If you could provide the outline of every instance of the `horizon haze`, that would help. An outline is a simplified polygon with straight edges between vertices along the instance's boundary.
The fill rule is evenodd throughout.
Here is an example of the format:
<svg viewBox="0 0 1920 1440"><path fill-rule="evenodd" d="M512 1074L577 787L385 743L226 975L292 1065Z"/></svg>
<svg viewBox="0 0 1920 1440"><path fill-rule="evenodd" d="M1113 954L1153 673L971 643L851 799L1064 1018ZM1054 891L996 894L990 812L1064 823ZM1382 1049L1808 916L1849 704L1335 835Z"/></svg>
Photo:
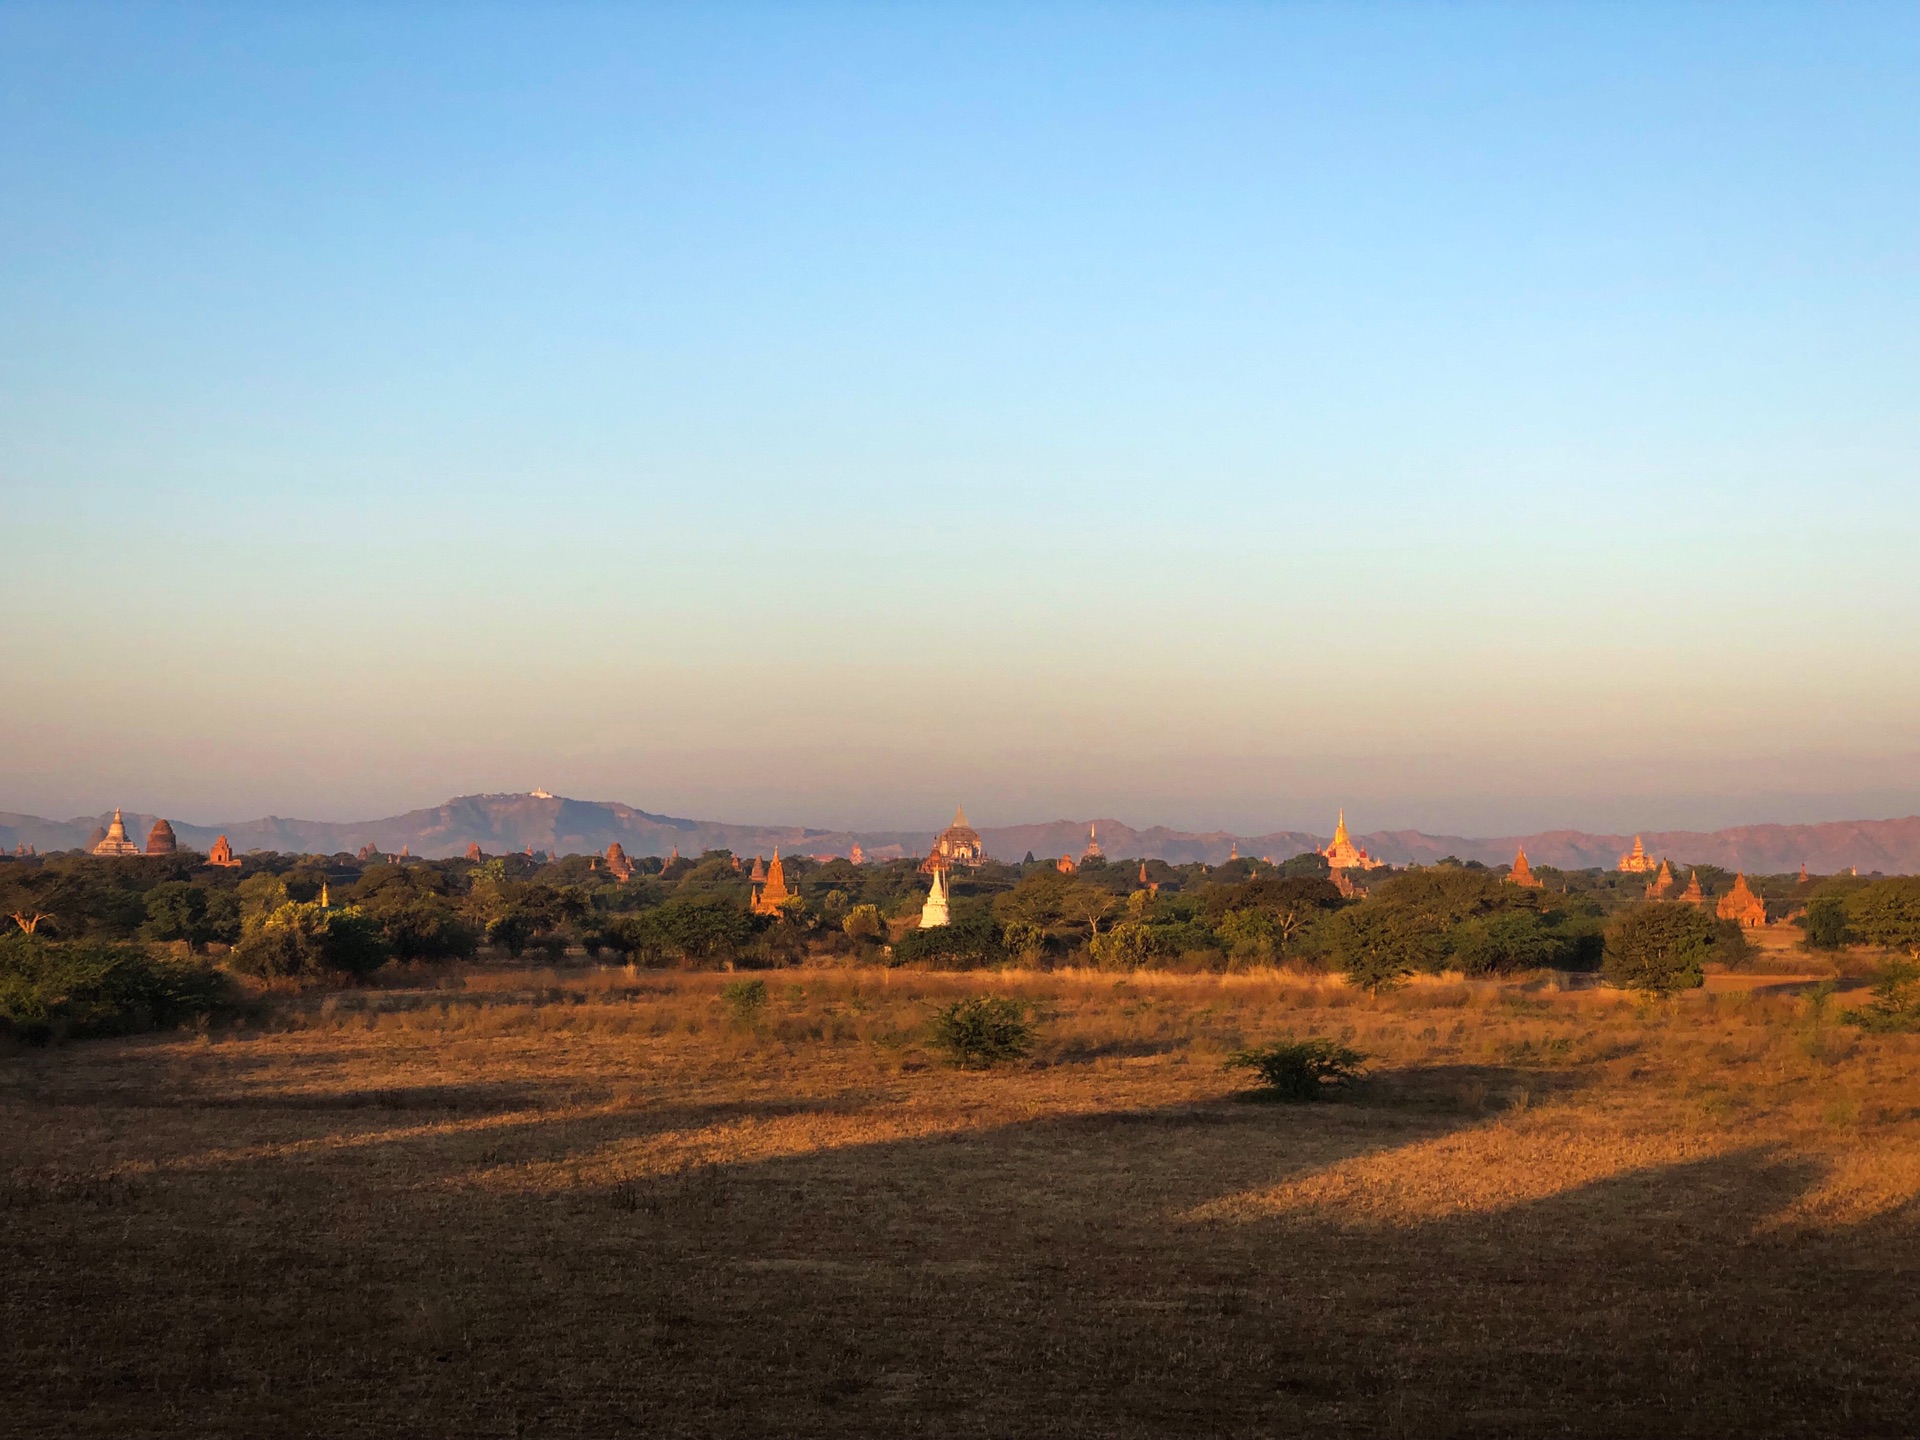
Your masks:
<svg viewBox="0 0 1920 1440"><path fill-rule="evenodd" d="M858 829L901 829L969 809L1024 820L1083 813L1234 834L1325 829L1342 804L1371 831L1697 830L1920 813L1920 186L1920 11L1909 5L1702 7L603 7L544 9L12 4L0 12L0 489L11 535L0 583L0 810L357 818L480 790L636 796L655 812Z"/></svg>

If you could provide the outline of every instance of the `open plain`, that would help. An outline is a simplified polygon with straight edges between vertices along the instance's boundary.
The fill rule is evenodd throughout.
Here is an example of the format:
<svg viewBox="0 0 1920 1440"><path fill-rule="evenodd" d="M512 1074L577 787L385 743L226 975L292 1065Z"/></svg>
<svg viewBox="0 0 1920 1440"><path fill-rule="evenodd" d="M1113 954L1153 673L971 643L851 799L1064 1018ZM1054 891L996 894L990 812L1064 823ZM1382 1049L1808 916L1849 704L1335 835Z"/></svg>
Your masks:
<svg viewBox="0 0 1920 1440"><path fill-rule="evenodd" d="M1426 982L1378 998L1300 975L937 974L818 968L765 973L766 1004L742 1014L715 973L471 967L399 977L377 988L272 996L245 1025L0 1055L0 1383L9 1435L1432 1435L1906 1435L1920 1406L1920 1037L1865 1035L1837 1021L1838 999L1782 978L1650 1004L1613 991ZM1223 1057L1247 1043L1309 1033L1343 1038L1373 1057L1369 1081L1342 1101L1300 1106L1248 1103ZM1040 1023L1031 1059L982 1072L945 1065L924 1039L934 1002L981 991L1027 999Z"/></svg>

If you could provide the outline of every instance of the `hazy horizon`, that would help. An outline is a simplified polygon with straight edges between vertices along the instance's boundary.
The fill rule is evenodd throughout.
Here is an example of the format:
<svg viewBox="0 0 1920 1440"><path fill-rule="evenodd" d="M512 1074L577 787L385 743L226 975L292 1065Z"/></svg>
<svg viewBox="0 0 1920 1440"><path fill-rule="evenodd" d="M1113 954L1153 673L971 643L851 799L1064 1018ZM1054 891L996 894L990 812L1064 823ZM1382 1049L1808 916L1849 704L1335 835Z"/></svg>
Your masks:
<svg viewBox="0 0 1920 1440"><path fill-rule="evenodd" d="M119 806L187 818L373 819L480 791L544 789L687 817L876 830L941 825L961 799L980 825L1096 814L1187 830L1327 830L1342 804L1357 828L1468 835L1685 829L1920 813L1920 362L1920 11L1910 6L1597 7L491 8L15 4L0 12L0 489L10 527L0 582L0 808L61 819Z"/></svg>

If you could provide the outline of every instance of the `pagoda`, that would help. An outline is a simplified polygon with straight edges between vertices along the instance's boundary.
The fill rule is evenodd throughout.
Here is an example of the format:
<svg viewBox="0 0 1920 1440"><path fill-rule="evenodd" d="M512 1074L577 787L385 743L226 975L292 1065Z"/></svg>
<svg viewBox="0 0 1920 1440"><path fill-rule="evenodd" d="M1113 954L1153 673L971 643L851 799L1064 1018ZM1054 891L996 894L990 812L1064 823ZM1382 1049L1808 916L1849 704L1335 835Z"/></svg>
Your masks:
<svg viewBox="0 0 1920 1440"><path fill-rule="evenodd" d="M1698 878L1697 871L1690 871L1690 875L1688 885L1679 898L1681 902L1704 908L1706 899Z"/></svg>
<svg viewBox="0 0 1920 1440"><path fill-rule="evenodd" d="M1344 808L1339 813L1335 833L1327 848L1319 852L1327 861L1330 870L1360 869L1367 870L1381 867L1386 863L1370 856L1364 848L1356 845L1351 839L1344 821Z"/></svg>
<svg viewBox="0 0 1920 1440"><path fill-rule="evenodd" d="M141 847L128 836L121 810L116 808L113 818L103 838L91 847L91 853L97 856L136 856L142 854Z"/></svg>
<svg viewBox="0 0 1920 1440"><path fill-rule="evenodd" d="M1660 862L1659 869L1653 881L1649 882L1646 891L1647 899L1664 899L1676 883L1669 863L1664 857Z"/></svg>
<svg viewBox="0 0 1920 1440"><path fill-rule="evenodd" d="M964 806L959 806L953 823L936 837L929 854L919 867L923 874L957 865L977 866L985 862L984 844L979 833L970 826L964 813Z"/></svg>
<svg viewBox="0 0 1920 1440"><path fill-rule="evenodd" d="M635 870L621 843L616 840L608 846L604 856L610 873L619 881L624 882L632 878Z"/></svg>
<svg viewBox="0 0 1920 1440"><path fill-rule="evenodd" d="M242 862L234 856L227 837L223 834L218 836L211 846L206 863L210 866L224 868L239 868Z"/></svg>
<svg viewBox="0 0 1920 1440"><path fill-rule="evenodd" d="M1630 851L1620 856L1617 867L1620 873L1651 873L1657 868L1655 860L1645 852L1642 837L1636 834Z"/></svg>
<svg viewBox="0 0 1920 1440"><path fill-rule="evenodd" d="M1097 840L1097 829L1095 825L1090 823L1089 830L1089 839L1080 863L1084 865L1088 860L1099 859L1104 859L1104 853Z"/></svg>
<svg viewBox="0 0 1920 1440"><path fill-rule="evenodd" d="M929 893L924 903L920 923L922 929L947 926L951 923L945 866L933 869Z"/></svg>
<svg viewBox="0 0 1920 1440"><path fill-rule="evenodd" d="M145 853L149 855L168 855L177 853L178 847L176 835L169 822L163 818L157 818L150 829L145 846Z"/></svg>
<svg viewBox="0 0 1920 1440"><path fill-rule="evenodd" d="M865 863L865 856L861 845L856 840L850 848L849 859L850 863L857 866Z"/></svg>
<svg viewBox="0 0 1920 1440"><path fill-rule="evenodd" d="M1744 928L1763 928L1767 923L1765 904L1749 887L1742 872L1737 875L1734 887L1718 901L1715 914L1719 919L1732 921Z"/></svg>
<svg viewBox="0 0 1920 1440"><path fill-rule="evenodd" d="M778 848L775 847L773 858L766 870L764 884L752 895L750 907L754 914L776 916L782 914L784 905L793 896L784 883L784 871Z"/></svg>
<svg viewBox="0 0 1920 1440"><path fill-rule="evenodd" d="M1508 882L1523 888L1544 888L1544 883L1533 874L1523 847L1518 847L1511 871L1507 877Z"/></svg>

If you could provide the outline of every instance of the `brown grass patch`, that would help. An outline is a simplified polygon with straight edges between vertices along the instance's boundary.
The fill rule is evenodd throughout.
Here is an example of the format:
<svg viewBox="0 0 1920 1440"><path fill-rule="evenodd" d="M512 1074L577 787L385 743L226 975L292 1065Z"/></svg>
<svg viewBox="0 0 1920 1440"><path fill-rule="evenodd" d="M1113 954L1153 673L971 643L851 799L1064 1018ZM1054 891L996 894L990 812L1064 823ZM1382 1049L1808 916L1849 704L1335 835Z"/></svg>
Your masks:
<svg viewBox="0 0 1920 1440"><path fill-rule="evenodd" d="M1910 1339L1920 1315L1920 1038L1858 1036L1795 985L1749 985L1651 1005L1618 994L1446 981L1373 1001L1308 977L1069 973L954 976L834 969L764 972L769 1003L744 1023L720 999L726 975L565 969L452 971L333 994L281 996L245 1030L103 1042L0 1057L0 1381L8 1435L1514 1434L1897 1434L1917 1407ZM1349 1102L1297 1107L1238 1104L1226 1053L1283 1034L1333 1036L1374 1056L1373 1079ZM940 1065L922 1038L933 1004L978 990L1019 995L1042 1017L1032 1062L977 1074Z"/></svg>

